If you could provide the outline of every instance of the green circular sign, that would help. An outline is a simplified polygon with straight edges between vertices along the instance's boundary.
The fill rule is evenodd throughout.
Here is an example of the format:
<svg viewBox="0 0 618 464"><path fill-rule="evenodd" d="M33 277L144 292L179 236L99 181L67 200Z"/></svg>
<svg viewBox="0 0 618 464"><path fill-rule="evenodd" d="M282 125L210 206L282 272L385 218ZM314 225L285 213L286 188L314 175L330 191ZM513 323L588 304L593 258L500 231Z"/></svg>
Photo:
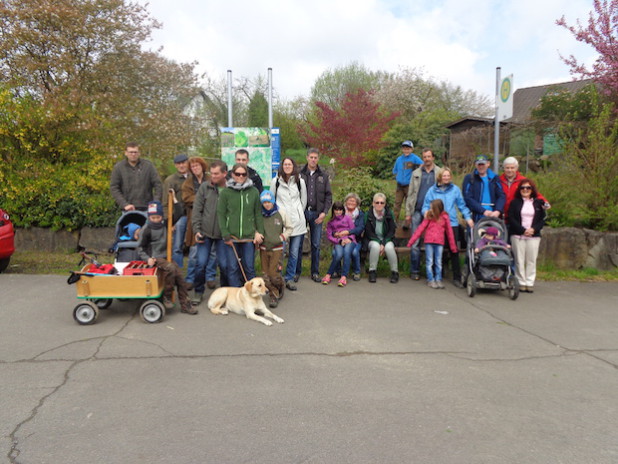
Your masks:
<svg viewBox="0 0 618 464"><path fill-rule="evenodd" d="M507 102L511 94L511 82L510 78L505 78L502 82L501 88L500 91L500 97L503 103Z"/></svg>

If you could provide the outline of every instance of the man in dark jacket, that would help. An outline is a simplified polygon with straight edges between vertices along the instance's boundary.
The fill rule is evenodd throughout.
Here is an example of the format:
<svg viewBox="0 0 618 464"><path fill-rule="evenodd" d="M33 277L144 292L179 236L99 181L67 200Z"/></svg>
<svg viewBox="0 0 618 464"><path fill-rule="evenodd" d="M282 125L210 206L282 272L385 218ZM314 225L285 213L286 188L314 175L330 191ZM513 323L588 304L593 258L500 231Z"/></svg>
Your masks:
<svg viewBox="0 0 618 464"><path fill-rule="evenodd" d="M499 177L489 168L489 161L486 155L478 155L475 160L476 169L472 173L465 176L462 187L462 191L466 205L471 211L475 222L483 216L499 218L504 210L506 197L501 185Z"/></svg>
<svg viewBox="0 0 618 464"><path fill-rule="evenodd" d="M204 273L212 258L211 249L216 248L216 257L220 270L220 286L229 286L228 275L227 247L222 239L217 213L217 207L219 199L219 193L226 185L227 165L218 159L210 163L210 180L202 183L195 197L192 214L192 228L195 235L197 250L197 269L196 282L203 282L205 278Z"/></svg>
<svg viewBox="0 0 618 464"><path fill-rule="evenodd" d="M174 163L176 172L167 177L163 183L163 206L164 216L168 211L169 191L173 189L175 201L173 205L173 222L174 226L172 258L181 269L183 267L184 249L184 242L187 225L187 219L181 193L182 185L187 178L189 169L188 158L186 154L179 154L174 159Z"/></svg>
<svg viewBox="0 0 618 464"><path fill-rule="evenodd" d="M255 169L249 167L249 153L247 150L240 148L235 153L235 164L242 164L247 169L249 174L249 178L253 183L253 185L258 191L261 194L263 190L263 185L262 180L260 176ZM231 172L228 172L227 176L227 180L231 179Z"/></svg>
<svg viewBox="0 0 618 464"><path fill-rule="evenodd" d="M131 142L126 145L125 152L126 159L116 163L112 171L110 186L111 193L118 206L124 211L128 211L139 210L146 211L148 203L152 201L161 201L162 197L162 184L159 176L153 164L149 161L140 159L140 153L138 143Z"/></svg>
<svg viewBox="0 0 618 464"><path fill-rule="evenodd" d="M311 278L316 282L321 282L319 274L320 248L322 234L323 222L331 207L332 203L332 193L328 174L318 166L319 156L319 150L314 148L308 149L307 160L307 164L300 170L300 175L304 179L307 191L307 207L305 211L305 217L308 223L310 231L311 251ZM302 253L297 262L297 268L294 280L297 281L302 269Z"/></svg>

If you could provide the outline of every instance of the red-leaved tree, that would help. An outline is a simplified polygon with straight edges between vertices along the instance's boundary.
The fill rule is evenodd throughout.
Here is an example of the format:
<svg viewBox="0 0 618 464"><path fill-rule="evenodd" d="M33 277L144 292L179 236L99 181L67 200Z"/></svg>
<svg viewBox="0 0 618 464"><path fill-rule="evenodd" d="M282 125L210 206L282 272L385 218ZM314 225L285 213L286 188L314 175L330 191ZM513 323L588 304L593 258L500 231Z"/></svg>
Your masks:
<svg viewBox="0 0 618 464"><path fill-rule="evenodd" d="M372 97L372 93L359 88L356 92L346 94L339 110L335 110L325 103L317 101L315 122L309 121L306 126L299 127L299 131L304 140L310 145L319 148L324 155L335 158L344 165L351 167L362 165L366 153L384 147L383 137L388 130L390 124L399 114L383 111L378 103Z"/></svg>
<svg viewBox="0 0 618 464"><path fill-rule="evenodd" d="M600 54L590 70L572 55L567 58L562 57L563 61L571 68L571 73L586 78L591 78L600 83L604 91L611 95L614 99L618 99L618 0L593 0L594 11L589 12L588 22L585 26L578 18L575 25L568 25L564 16L557 20L556 24L569 30L575 37L579 41L590 45Z"/></svg>

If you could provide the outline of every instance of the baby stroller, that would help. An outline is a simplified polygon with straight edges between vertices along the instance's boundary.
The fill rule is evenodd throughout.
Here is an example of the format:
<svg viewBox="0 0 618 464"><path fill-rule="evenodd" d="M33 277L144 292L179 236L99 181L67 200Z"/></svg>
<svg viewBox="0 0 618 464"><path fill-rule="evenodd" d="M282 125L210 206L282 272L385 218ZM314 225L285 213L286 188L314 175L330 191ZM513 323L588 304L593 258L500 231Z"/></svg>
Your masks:
<svg viewBox="0 0 618 464"><path fill-rule="evenodd" d="M475 253L476 242L482 237L488 227L495 227L499 233L495 238L508 242L508 236L505 224L501 219L482 217L469 232L466 260L467 264L464 277L468 297L474 297L477 289L507 290L510 299L515 300L519 295L519 284L513 272L514 262L511 249L496 245L489 245L480 249L479 253Z"/></svg>
<svg viewBox="0 0 618 464"><path fill-rule="evenodd" d="M123 213L116 223L115 234L115 242L109 250L110 254L115 254L115 263L127 263L139 259L137 252L138 241L134 237L136 229L143 227L146 223L148 218L147 213L142 211L128 211Z"/></svg>

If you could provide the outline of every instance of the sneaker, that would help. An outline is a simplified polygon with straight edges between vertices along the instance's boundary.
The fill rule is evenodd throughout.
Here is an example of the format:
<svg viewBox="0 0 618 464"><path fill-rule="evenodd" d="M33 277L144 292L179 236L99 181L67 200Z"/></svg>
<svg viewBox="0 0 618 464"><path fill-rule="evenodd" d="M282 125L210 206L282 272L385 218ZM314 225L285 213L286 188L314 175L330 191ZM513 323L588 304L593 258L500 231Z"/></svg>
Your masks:
<svg viewBox="0 0 618 464"><path fill-rule="evenodd" d="M352 277L354 281L360 281L361 279L361 274L359 273L354 273Z"/></svg>
<svg viewBox="0 0 618 464"><path fill-rule="evenodd" d="M347 285L347 280L346 276L342 276L339 280L338 282L338 286L341 287L343 287Z"/></svg>
<svg viewBox="0 0 618 464"><path fill-rule="evenodd" d="M321 280L318 274L312 274L311 279L315 282L321 282Z"/></svg>
<svg viewBox="0 0 618 464"><path fill-rule="evenodd" d="M434 281L428 281L427 283L428 287L435 289L437 289L438 288L436 282Z"/></svg>
<svg viewBox="0 0 618 464"><path fill-rule="evenodd" d="M464 286L460 279L454 279L453 281L453 285L458 288L464 288Z"/></svg>
<svg viewBox="0 0 618 464"><path fill-rule="evenodd" d="M321 283L324 285L328 285L329 284L331 280L331 276L327 274L327 275L323 276L325 277L321 279Z"/></svg>
<svg viewBox="0 0 618 464"><path fill-rule="evenodd" d="M441 280L437 280L436 283L437 288L442 289L446 288L445 287L442 281Z"/></svg>
<svg viewBox="0 0 618 464"><path fill-rule="evenodd" d="M391 272L390 283L397 283L399 280L399 273L397 272Z"/></svg>
<svg viewBox="0 0 618 464"><path fill-rule="evenodd" d="M377 274L375 270L370 270L368 276L368 281L371 283L375 283L377 279Z"/></svg>
<svg viewBox="0 0 618 464"><path fill-rule="evenodd" d="M416 281L420 280L420 276L419 273L415 272L412 272L410 276L411 279Z"/></svg>
<svg viewBox="0 0 618 464"><path fill-rule="evenodd" d="M203 297L203 293L198 292L194 292L194 294L192 298L191 299L191 305L195 306L199 305L202 301Z"/></svg>
<svg viewBox="0 0 618 464"><path fill-rule="evenodd" d="M170 310L174 308L174 304L172 300L171 299L167 297L163 297L163 304L166 310Z"/></svg>
<svg viewBox="0 0 618 464"><path fill-rule="evenodd" d="M298 274L294 275L293 281L296 283L299 281L300 277L300 276L301 275Z"/></svg>
<svg viewBox="0 0 618 464"><path fill-rule="evenodd" d="M181 309L181 313L185 313L191 315L196 315L198 314L198 310L191 305L186 305L188 306L183 306Z"/></svg>
<svg viewBox="0 0 618 464"><path fill-rule="evenodd" d="M296 291L297 289L297 288L293 283L292 281L287 281L286 284L286 288L291 291Z"/></svg>

